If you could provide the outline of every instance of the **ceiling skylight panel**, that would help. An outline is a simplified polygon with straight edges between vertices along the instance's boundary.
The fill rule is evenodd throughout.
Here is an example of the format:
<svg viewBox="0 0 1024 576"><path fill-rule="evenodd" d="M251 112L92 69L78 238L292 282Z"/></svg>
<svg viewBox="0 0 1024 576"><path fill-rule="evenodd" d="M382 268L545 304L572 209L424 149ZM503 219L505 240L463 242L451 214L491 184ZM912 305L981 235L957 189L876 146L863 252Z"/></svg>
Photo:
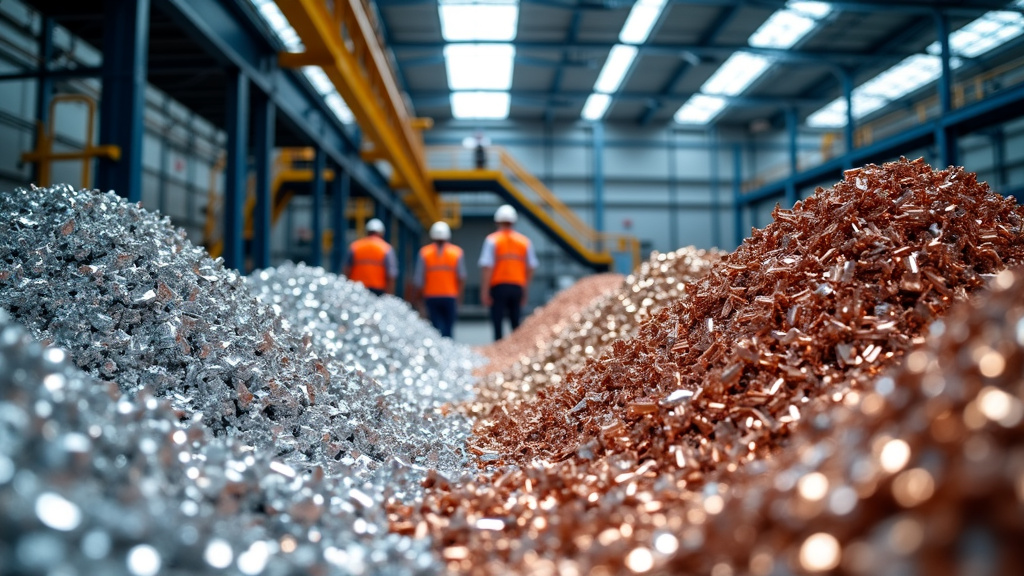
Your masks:
<svg viewBox="0 0 1024 576"><path fill-rule="evenodd" d="M581 115L584 119L593 121L600 120L606 112L611 102L611 96L607 94L593 93L588 96L582 111Z"/></svg>
<svg viewBox="0 0 1024 576"><path fill-rule="evenodd" d="M599 75L594 87L595 91L605 93L613 93L618 90L637 53L637 47L617 43L612 49Z"/></svg>
<svg viewBox="0 0 1024 576"><path fill-rule="evenodd" d="M620 42L628 44L641 44L646 41L655 23L662 13L666 0L637 0L634 4L620 33L619 38Z"/></svg>
<svg viewBox="0 0 1024 576"><path fill-rule="evenodd" d="M827 4L820 2L790 2L785 9L779 10L772 14L748 39L748 44L755 47L774 48L789 48L795 45L817 26L818 22L831 12L831 7Z"/></svg>
<svg viewBox="0 0 1024 576"><path fill-rule="evenodd" d="M695 94L674 114L674 119L677 123L684 124L707 124L717 116L726 106L726 100L718 96L710 96L703 94Z"/></svg>
<svg viewBox="0 0 1024 576"><path fill-rule="evenodd" d="M445 45L444 52L449 88L453 90L507 90L511 87L515 49L512 44L479 45L469 44Z"/></svg>
<svg viewBox="0 0 1024 576"><path fill-rule="evenodd" d="M450 102L453 116L457 119L504 119L508 117L510 105L510 95L506 92L453 92L450 96Z"/></svg>
<svg viewBox="0 0 1024 576"><path fill-rule="evenodd" d="M252 4L256 7L260 15L274 32L285 47L290 52L301 52L304 47L298 34L273 0L251 0Z"/></svg>
<svg viewBox="0 0 1024 576"><path fill-rule="evenodd" d="M846 105L845 98L839 98L834 100L824 107L809 115L806 120L807 126L818 128L838 128L846 125Z"/></svg>
<svg viewBox="0 0 1024 576"><path fill-rule="evenodd" d="M921 54L917 54L908 57L899 63L866 82L855 90L856 93L879 96L891 101L902 97L937 79L941 74L941 60L936 56Z"/></svg>
<svg viewBox="0 0 1024 576"><path fill-rule="evenodd" d="M718 94L730 96L740 94L770 66L771 60L767 57L746 52L734 52L701 87L701 92L708 94Z"/></svg>
<svg viewBox="0 0 1024 576"><path fill-rule="evenodd" d="M969 57L977 57L1021 35L1024 31L1024 16L1018 13L1010 12L990 12L950 34L949 39L952 54L956 56ZM927 51L931 54L940 55L940 47L937 41L928 46Z"/></svg>
<svg viewBox="0 0 1024 576"><path fill-rule="evenodd" d="M511 41L516 37L518 14L518 2L514 0L441 0L439 4L439 14L443 39L447 41L472 41L476 40Z"/></svg>

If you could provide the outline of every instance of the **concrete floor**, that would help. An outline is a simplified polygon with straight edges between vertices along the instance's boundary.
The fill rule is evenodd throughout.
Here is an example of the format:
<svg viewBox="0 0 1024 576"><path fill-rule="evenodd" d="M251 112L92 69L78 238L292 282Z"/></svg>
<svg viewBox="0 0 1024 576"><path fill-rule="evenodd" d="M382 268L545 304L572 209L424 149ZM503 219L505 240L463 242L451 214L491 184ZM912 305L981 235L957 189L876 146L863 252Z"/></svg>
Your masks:
<svg viewBox="0 0 1024 576"><path fill-rule="evenodd" d="M453 339L457 342L472 346L484 345L493 342L493 337L492 328L489 320L481 318L461 318L457 320L453 330Z"/></svg>

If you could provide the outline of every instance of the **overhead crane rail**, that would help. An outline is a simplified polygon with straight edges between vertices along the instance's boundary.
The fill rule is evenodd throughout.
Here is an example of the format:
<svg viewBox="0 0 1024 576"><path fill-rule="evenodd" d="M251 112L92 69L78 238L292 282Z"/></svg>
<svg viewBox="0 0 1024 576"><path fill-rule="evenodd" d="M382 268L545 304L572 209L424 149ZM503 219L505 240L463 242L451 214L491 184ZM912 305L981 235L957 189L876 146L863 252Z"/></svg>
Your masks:
<svg viewBox="0 0 1024 576"><path fill-rule="evenodd" d="M408 112L366 7L360 0L336 0L331 8L322 0L277 0L277 4L304 44L306 50L301 53L280 53L278 62L282 67L295 68L311 65L320 66L348 105L372 148L363 152L366 160L386 160L393 168L391 188L412 190L405 198L411 209L426 227L442 218L439 198L428 178L420 130L431 125L429 120L412 118Z"/></svg>

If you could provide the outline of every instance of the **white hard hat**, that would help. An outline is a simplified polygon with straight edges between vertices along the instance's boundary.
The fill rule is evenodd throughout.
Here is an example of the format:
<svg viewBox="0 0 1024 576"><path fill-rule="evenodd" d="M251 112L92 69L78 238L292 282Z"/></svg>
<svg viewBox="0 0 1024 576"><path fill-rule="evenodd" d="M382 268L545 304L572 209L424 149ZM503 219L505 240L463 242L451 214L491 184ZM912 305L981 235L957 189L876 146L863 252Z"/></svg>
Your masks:
<svg viewBox="0 0 1024 576"><path fill-rule="evenodd" d="M437 221L430 227L429 234L431 240L438 241L448 241L451 237L451 230L448 224L442 221Z"/></svg>
<svg viewBox="0 0 1024 576"><path fill-rule="evenodd" d="M384 223L380 219L376 218L373 218L366 222L366 231L370 233L374 233L383 234L385 231Z"/></svg>
<svg viewBox="0 0 1024 576"><path fill-rule="evenodd" d="M517 212L513 206L506 204L500 206L496 211L494 215L494 221L498 223L516 223L518 216Z"/></svg>

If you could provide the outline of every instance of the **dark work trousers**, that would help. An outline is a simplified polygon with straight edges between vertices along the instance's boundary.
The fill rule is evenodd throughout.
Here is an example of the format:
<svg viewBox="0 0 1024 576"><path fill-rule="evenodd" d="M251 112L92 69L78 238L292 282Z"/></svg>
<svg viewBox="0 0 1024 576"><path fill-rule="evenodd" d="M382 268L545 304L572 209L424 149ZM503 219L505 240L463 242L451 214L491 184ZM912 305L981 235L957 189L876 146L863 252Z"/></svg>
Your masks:
<svg viewBox="0 0 1024 576"><path fill-rule="evenodd" d="M490 287L490 295L492 299L491 314L495 341L502 339L502 326L504 318L507 312L511 322L513 332L520 324L521 304L523 293L523 287L513 284L498 284Z"/></svg>
<svg viewBox="0 0 1024 576"><path fill-rule="evenodd" d="M452 297L426 297L424 301L429 320L434 327L445 337L451 338L453 326L456 319L456 298Z"/></svg>
<svg viewBox="0 0 1024 576"><path fill-rule="evenodd" d="M378 289L368 288L368 290L378 296L382 296L385 292L386 291L382 289Z"/></svg>

